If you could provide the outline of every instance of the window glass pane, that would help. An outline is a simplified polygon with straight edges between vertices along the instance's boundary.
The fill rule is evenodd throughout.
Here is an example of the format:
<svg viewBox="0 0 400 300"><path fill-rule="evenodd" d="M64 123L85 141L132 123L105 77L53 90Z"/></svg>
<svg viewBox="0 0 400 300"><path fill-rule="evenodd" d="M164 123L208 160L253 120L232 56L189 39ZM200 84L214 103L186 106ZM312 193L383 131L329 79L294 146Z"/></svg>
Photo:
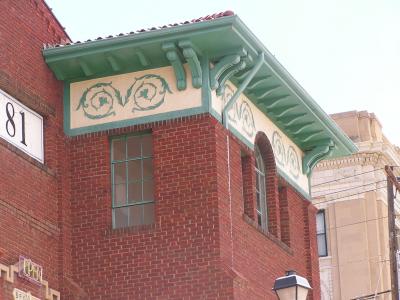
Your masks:
<svg viewBox="0 0 400 300"><path fill-rule="evenodd" d="M133 160L128 162L128 176L129 182L142 180L141 169L141 164L142 160L138 159L140 160Z"/></svg>
<svg viewBox="0 0 400 300"><path fill-rule="evenodd" d="M126 151L125 143L125 139L115 139L117 140L112 140L112 160L124 160L126 157L125 149Z"/></svg>
<svg viewBox="0 0 400 300"><path fill-rule="evenodd" d="M144 135L146 136L142 136L142 149L143 153L141 154L145 157L153 156L152 155L152 136L150 135Z"/></svg>
<svg viewBox="0 0 400 300"><path fill-rule="evenodd" d="M128 191L129 203L140 202L142 201L142 183L141 181L139 182L129 183L128 186Z"/></svg>
<svg viewBox="0 0 400 300"><path fill-rule="evenodd" d="M113 165L114 169L114 184L126 183L126 163L117 163Z"/></svg>
<svg viewBox="0 0 400 300"><path fill-rule="evenodd" d="M147 159L143 159L143 177L144 179L148 179L153 177L153 162L151 158Z"/></svg>
<svg viewBox="0 0 400 300"><path fill-rule="evenodd" d="M256 192L256 200L257 210L261 211L260 210L260 206L261 208L260 201L260 196L259 192Z"/></svg>
<svg viewBox="0 0 400 300"><path fill-rule="evenodd" d="M143 220L142 222L143 216L143 206L141 205L134 205L136 206L131 206L129 207L130 213L129 225L132 226L143 224Z"/></svg>
<svg viewBox="0 0 400 300"><path fill-rule="evenodd" d="M326 238L325 234L320 234L322 235L317 235L317 239L318 249L319 256L327 256L326 242Z"/></svg>
<svg viewBox="0 0 400 300"><path fill-rule="evenodd" d="M153 180L147 180L143 182L143 201L154 201L154 185Z"/></svg>
<svg viewBox="0 0 400 300"><path fill-rule="evenodd" d="M259 191L259 177L258 172L255 172L256 182L256 190Z"/></svg>
<svg viewBox="0 0 400 300"><path fill-rule="evenodd" d="M114 206L117 206L126 204L126 184L117 184L119 185L114 185Z"/></svg>
<svg viewBox="0 0 400 300"><path fill-rule="evenodd" d="M131 136L127 138L128 157L129 158L133 158L142 156L141 155L141 141L140 143L141 137L139 136Z"/></svg>
<svg viewBox="0 0 400 300"><path fill-rule="evenodd" d="M259 213L257 216L258 224L260 226L262 226L262 217Z"/></svg>
<svg viewBox="0 0 400 300"><path fill-rule="evenodd" d="M154 223L154 205L152 202L151 204L147 204L143 205L144 209L144 215L143 224L150 224Z"/></svg>
<svg viewBox="0 0 400 300"><path fill-rule="evenodd" d="M324 233L325 231L325 226L324 213L323 211L319 211L317 214L316 222L317 228L317 233Z"/></svg>
<svg viewBox="0 0 400 300"><path fill-rule="evenodd" d="M128 208L124 207L126 208L118 208L114 209L114 228L120 228L129 226L128 219Z"/></svg>

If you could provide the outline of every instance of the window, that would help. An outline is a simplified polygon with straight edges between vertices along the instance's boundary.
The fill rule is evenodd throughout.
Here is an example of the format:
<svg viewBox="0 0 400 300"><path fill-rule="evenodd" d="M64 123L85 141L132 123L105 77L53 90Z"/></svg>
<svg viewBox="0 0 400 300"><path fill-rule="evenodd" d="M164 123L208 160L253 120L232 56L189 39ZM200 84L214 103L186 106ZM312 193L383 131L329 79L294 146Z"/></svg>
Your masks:
<svg viewBox="0 0 400 300"><path fill-rule="evenodd" d="M154 222L154 196L153 163L152 138L151 134L146 134L142 135L134 135L119 137L111 140L111 160L112 182L112 200L113 228L121 228L130 226L150 224Z"/></svg>
<svg viewBox="0 0 400 300"><path fill-rule="evenodd" d="M317 214L316 221L317 231L317 235L318 253L320 257L326 256L328 255L327 250L326 226L325 221L325 212L324 210L320 210Z"/></svg>
<svg viewBox="0 0 400 300"><path fill-rule="evenodd" d="M255 145L255 166L256 188L256 206L257 220L258 224L262 229L267 230L268 228L267 205L266 204L266 193L265 174L265 170L264 161L262 157L259 149L257 145Z"/></svg>

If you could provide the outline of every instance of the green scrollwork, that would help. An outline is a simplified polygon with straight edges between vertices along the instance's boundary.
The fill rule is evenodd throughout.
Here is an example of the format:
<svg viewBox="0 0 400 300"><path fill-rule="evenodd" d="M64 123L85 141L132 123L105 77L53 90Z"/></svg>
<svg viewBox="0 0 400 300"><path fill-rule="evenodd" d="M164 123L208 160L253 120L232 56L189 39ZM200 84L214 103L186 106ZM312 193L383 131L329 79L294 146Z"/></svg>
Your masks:
<svg viewBox="0 0 400 300"><path fill-rule="evenodd" d="M272 145L277 163L283 167L285 166L286 158L286 153L285 148L283 143L282 138L278 132L276 131L274 131L272 138Z"/></svg>
<svg viewBox="0 0 400 300"><path fill-rule="evenodd" d="M231 123L236 124L240 121L242 129L250 139L253 137L256 131L254 117L250 106L247 102L242 99L241 101L238 100L228 112L228 119ZM225 88L222 97L223 108L226 104L233 95L234 91L229 85L225 85Z"/></svg>
<svg viewBox="0 0 400 300"><path fill-rule="evenodd" d="M297 179L300 173L300 168L299 159L297 154L293 146L289 146L287 153L287 161L289 169L289 171L293 177Z"/></svg>
<svg viewBox="0 0 400 300"><path fill-rule="evenodd" d="M152 74L149 74L135 79L134 83L128 88L124 104L128 103L133 102L133 107L132 112L136 111L134 110L141 111L151 110L158 107L164 102L166 93L172 93L166 80L160 76Z"/></svg>
<svg viewBox="0 0 400 300"><path fill-rule="evenodd" d="M272 145L274 153L277 163L283 167L287 168L290 174L296 179L300 176L300 161L297 153L294 147L290 145L286 151L281 135L276 131L274 131L272 137Z"/></svg>
<svg viewBox="0 0 400 300"><path fill-rule="evenodd" d="M114 107L114 102L116 101L122 105L122 98L118 90L112 86L112 82L107 83L101 82L103 83L97 83L91 86L85 90L81 97L78 105L76 111L82 108L85 116L90 119L99 119L107 117L115 114Z"/></svg>

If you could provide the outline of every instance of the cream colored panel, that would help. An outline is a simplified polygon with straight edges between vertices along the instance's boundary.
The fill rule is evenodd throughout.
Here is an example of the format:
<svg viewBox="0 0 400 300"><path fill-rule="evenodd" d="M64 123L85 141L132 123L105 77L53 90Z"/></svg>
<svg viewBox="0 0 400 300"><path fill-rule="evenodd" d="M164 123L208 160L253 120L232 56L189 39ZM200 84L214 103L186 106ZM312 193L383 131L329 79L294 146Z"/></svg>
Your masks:
<svg viewBox="0 0 400 300"><path fill-rule="evenodd" d="M121 121L192 108L201 106L201 89L196 89L191 86L191 73L185 64L188 85L187 89L180 91L176 89L176 80L172 67L167 67L156 69L118 75L71 83L70 88L70 124L72 129Z"/></svg>
<svg viewBox="0 0 400 300"><path fill-rule="evenodd" d="M302 159L304 155L302 151L263 113L244 95L242 94L236 102L234 106L228 111L229 126L241 134L249 143L253 145L257 132L261 131L265 133L269 139L273 148L275 158L277 167L300 187L307 194L309 194L308 183L308 177L302 173ZM234 84L228 83L224 93L221 97L217 96L215 91L212 92L212 108L220 115L224 106L236 90Z"/></svg>

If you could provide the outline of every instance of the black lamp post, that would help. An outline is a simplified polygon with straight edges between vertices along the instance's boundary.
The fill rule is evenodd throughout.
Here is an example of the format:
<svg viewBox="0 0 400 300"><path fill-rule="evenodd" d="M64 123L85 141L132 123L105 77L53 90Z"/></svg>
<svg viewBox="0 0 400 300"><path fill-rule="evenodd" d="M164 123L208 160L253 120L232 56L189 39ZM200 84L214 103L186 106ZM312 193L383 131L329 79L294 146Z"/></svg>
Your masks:
<svg viewBox="0 0 400 300"><path fill-rule="evenodd" d="M274 287L273 289L277 295L279 300L306 300L308 292L311 288L306 278L296 275L296 271L287 271L286 276L278 278L275 281Z"/></svg>

